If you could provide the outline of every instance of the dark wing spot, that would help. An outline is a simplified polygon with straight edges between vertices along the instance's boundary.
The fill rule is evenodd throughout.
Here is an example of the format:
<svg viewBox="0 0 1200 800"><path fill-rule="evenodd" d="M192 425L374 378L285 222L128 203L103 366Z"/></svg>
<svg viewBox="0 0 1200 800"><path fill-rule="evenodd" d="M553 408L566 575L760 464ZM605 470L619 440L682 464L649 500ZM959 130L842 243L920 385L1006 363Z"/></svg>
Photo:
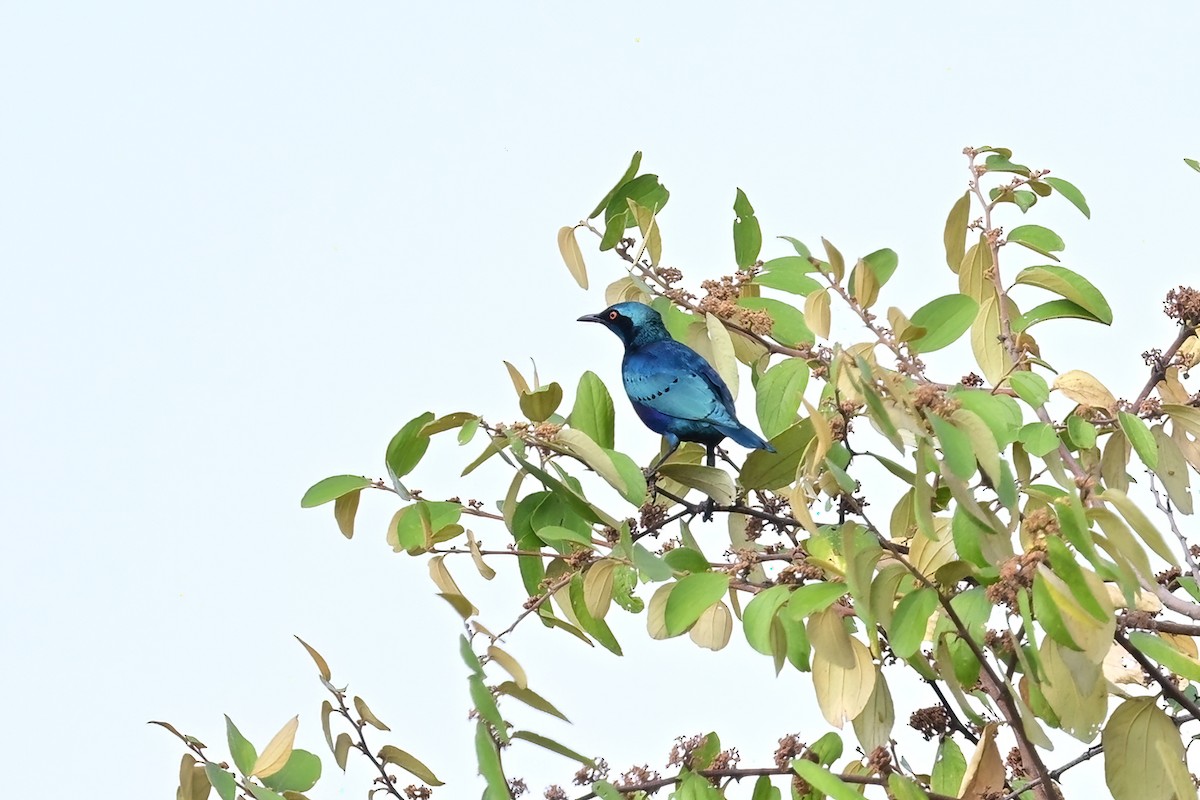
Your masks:
<svg viewBox="0 0 1200 800"><path fill-rule="evenodd" d="M679 382L679 378L677 377L673 379L672 383L677 383Z"/></svg>
<svg viewBox="0 0 1200 800"><path fill-rule="evenodd" d="M665 392L669 392L671 387L669 386L662 391Z"/></svg>

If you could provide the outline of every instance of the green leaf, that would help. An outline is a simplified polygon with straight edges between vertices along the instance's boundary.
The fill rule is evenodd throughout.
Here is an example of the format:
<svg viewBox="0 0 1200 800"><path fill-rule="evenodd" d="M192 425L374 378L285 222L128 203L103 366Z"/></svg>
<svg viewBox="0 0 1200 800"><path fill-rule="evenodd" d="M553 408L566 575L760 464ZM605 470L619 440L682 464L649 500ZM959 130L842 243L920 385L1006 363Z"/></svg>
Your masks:
<svg viewBox="0 0 1200 800"><path fill-rule="evenodd" d="M953 272L958 273L966 248L967 227L969 223L970 203L970 191L963 194L954 204L947 219L944 231L944 243L947 264Z"/></svg>
<svg viewBox="0 0 1200 800"><path fill-rule="evenodd" d="M659 468L659 474L691 488L698 489L719 504L724 505L731 503L735 495L735 487L729 474L718 468L699 465L678 463L666 463Z"/></svg>
<svg viewBox="0 0 1200 800"><path fill-rule="evenodd" d="M368 479L362 476L346 475L328 477L316 483L306 491L301 501L301 508L312 508L337 499L352 492L356 492L373 483Z"/></svg>
<svg viewBox="0 0 1200 800"><path fill-rule="evenodd" d="M1119 424L1143 463L1152 470L1158 466L1158 450L1154 438L1146 424L1137 416L1121 410L1118 414Z"/></svg>
<svg viewBox="0 0 1200 800"><path fill-rule="evenodd" d="M1046 302L1032 308L1028 311L1015 317L1012 321L1012 327L1014 331L1020 333L1039 323L1053 319L1080 319L1108 324L1084 308L1068 300L1056 300Z"/></svg>
<svg viewBox="0 0 1200 800"><path fill-rule="evenodd" d="M270 789L251 783L249 787L251 794L258 800L285 800L282 796Z"/></svg>
<svg viewBox="0 0 1200 800"><path fill-rule="evenodd" d="M1096 429L1092 423L1075 414L1070 414L1067 419L1067 433L1072 442L1080 449L1089 449L1095 446L1097 440Z"/></svg>
<svg viewBox="0 0 1200 800"><path fill-rule="evenodd" d="M889 248L884 248L873 252L862 258L862 262L873 272L880 287L885 285L898 267L898 254Z"/></svg>
<svg viewBox="0 0 1200 800"><path fill-rule="evenodd" d="M777 238L787 241L791 244L798 255L805 259L809 259L811 256L811 252L807 246L802 242L795 238L790 236L778 236Z"/></svg>
<svg viewBox="0 0 1200 800"><path fill-rule="evenodd" d="M531 422L543 422L551 416L562 402L563 394L561 386L557 382L552 383L528 393L521 393L519 404L522 411Z"/></svg>
<svg viewBox="0 0 1200 800"><path fill-rule="evenodd" d="M753 278L752 282L758 285L803 296L821 288L821 284L808 275L816 270L808 259L798 256L788 256L769 260L763 264L762 271Z"/></svg>
<svg viewBox="0 0 1200 800"><path fill-rule="evenodd" d="M927 588L920 588L904 596L896 607L889 630L889 640L892 650L898 658L907 659L916 653L924 637L928 622L938 603L937 591Z"/></svg>
<svg viewBox="0 0 1200 800"><path fill-rule="evenodd" d="M927 417L933 427L944 456L947 466L953 474L965 480L974 475L976 464L975 453L969 436L939 415L930 413Z"/></svg>
<svg viewBox="0 0 1200 800"><path fill-rule="evenodd" d="M957 796L966 767L966 760L956 742L950 737L944 737L939 744L931 777L931 788L933 792L945 795Z"/></svg>
<svg viewBox="0 0 1200 800"><path fill-rule="evenodd" d="M590 371L585 371L581 377L578 385L573 408L568 419L570 426L586 434L601 447L611 449L615 446L614 423L614 406L612 398L599 376Z"/></svg>
<svg viewBox="0 0 1200 800"><path fill-rule="evenodd" d="M787 614L791 619L799 621L818 611L826 609L847 592L847 587L842 583L823 582L806 584L793 591L787 605Z"/></svg>
<svg viewBox="0 0 1200 800"><path fill-rule="evenodd" d="M912 315L911 321L914 326L925 328L927 333L909 342L910 351L926 353L941 349L951 344L970 328L980 307L972 297L961 294L953 294L940 297L923 306Z"/></svg>
<svg viewBox="0 0 1200 800"><path fill-rule="evenodd" d="M771 629L780 608L790 599L790 588L785 585L778 585L769 588L755 595L743 610L742 617L744 633L748 643L757 651L766 655L772 655Z"/></svg>
<svg viewBox="0 0 1200 800"><path fill-rule="evenodd" d="M1197 159L1183 158L1184 162L1189 166L1198 172L1200 172L1200 161L1196 160Z"/></svg>
<svg viewBox="0 0 1200 800"><path fill-rule="evenodd" d="M237 781L230 773L211 762L205 762L204 769L210 783L217 791L222 800L235 800L237 793Z"/></svg>
<svg viewBox="0 0 1200 800"><path fill-rule="evenodd" d="M1042 226L1034 225L1022 225L1011 230L1006 237L1007 242L1019 244L1025 247L1057 261L1059 259L1052 253L1059 252L1065 249L1065 243L1055 232Z"/></svg>
<svg viewBox="0 0 1200 800"><path fill-rule="evenodd" d="M1185 655L1156 635L1139 631L1134 631L1129 634L1130 643L1139 650L1154 660L1174 674L1193 682L1200 681L1200 661Z"/></svg>
<svg viewBox="0 0 1200 800"><path fill-rule="evenodd" d="M429 446L429 436L422 433L423 428L436 417L432 412L425 412L406 423L393 437L386 448L385 461L389 475L394 483L398 484L400 479L411 472L418 464Z"/></svg>
<svg viewBox="0 0 1200 800"><path fill-rule="evenodd" d="M240 732L230 718L226 715L227 740L231 756L240 773L245 776L249 775L257 759L257 753L254 747Z"/></svg>
<svg viewBox="0 0 1200 800"><path fill-rule="evenodd" d="M771 784L770 778L765 775L761 775L756 781L751 798L751 800L782 800L781 790Z"/></svg>
<svg viewBox="0 0 1200 800"><path fill-rule="evenodd" d="M814 437L813 422L809 419L804 419L769 439L777 452L773 453L763 450L755 450L748 455L738 479L741 485L748 489L778 489L795 481L797 468L809 443Z"/></svg>
<svg viewBox="0 0 1200 800"><path fill-rule="evenodd" d="M572 577L569 587L569 597L571 608L583 630L593 637L611 652L619 656L623 654L620 646L607 623L603 620L593 615L589 608L582 575L577 573Z"/></svg>
<svg viewBox="0 0 1200 800"><path fill-rule="evenodd" d="M1058 448L1059 441L1055 429L1050 424L1041 422L1033 422L1022 427L1019 436L1019 440L1029 454L1036 456L1040 458Z"/></svg>
<svg viewBox="0 0 1200 800"><path fill-rule="evenodd" d="M1067 268L1053 265L1027 267L1017 275L1014 283L1039 287L1055 293L1082 308L1095 319L1107 325L1111 324L1113 317L1111 308L1101 292L1084 277Z"/></svg>
<svg viewBox="0 0 1200 800"><path fill-rule="evenodd" d="M862 796L856 790L823 767L816 763L803 759L798 759L791 762L792 769L813 788L826 795L833 800L862 800Z"/></svg>
<svg viewBox="0 0 1200 800"><path fill-rule="evenodd" d="M503 770L496 742L492 738L484 721L480 720L476 728L475 745L479 774L484 777L487 787L484 796L484 800L510 800L511 797Z"/></svg>
<svg viewBox="0 0 1200 800"><path fill-rule="evenodd" d="M550 751L574 760L590 767L594 765L594 761L565 746L558 742L530 731L519 730L512 733L512 738L530 742Z"/></svg>
<svg viewBox="0 0 1200 800"><path fill-rule="evenodd" d="M1078 188L1069 182L1063 179L1054 177L1044 177L1043 182L1051 186L1076 207L1085 217L1090 219L1090 209L1083 195Z"/></svg>
<svg viewBox="0 0 1200 800"><path fill-rule="evenodd" d="M265 785L281 792L303 792L312 788L320 777L322 769L320 759L313 753L300 749L293 749L285 765L279 771L261 779Z"/></svg>
<svg viewBox="0 0 1200 800"><path fill-rule="evenodd" d="M589 534L561 526L551 526L538 528L535 535L548 545L567 547L571 544L577 544L588 548L595 549Z"/></svg>
<svg viewBox="0 0 1200 800"><path fill-rule="evenodd" d="M756 261L761 250L762 240L761 228L752 208L743 190L738 188L733 208L737 217L734 222L733 231L736 264L740 268L745 268L751 265Z"/></svg>
<svg viewBox="0 0 1200 800"><path fill-rule="evenodd" d="M640 543L635 543L633 547L633 558L635 567L645 580L656 582L666 580L672 576L672 568L665 561L652 553Z"/></svg>
<svg viewBox="0 0 1200 800"><path fill-rule="evenodd" d="M479 714L480 718L490 724L501 742L508 742L507 726L498 708L495 698L484 684L481 677L477 675L473 675L468 678L471 699L474 707Z"/></svg>
<svg viewBox="0 0 1200 800"><path fill-rule="evenodd" d="M635 177L639 168L643 155L641 151L637 151L633 156L630 164L622 177L604 197L588 217L588 219L594 219L609 205L617 191L629 181Z"/></svg>
<svg viewBox="0 0 1200 800"><path fill-rule="evenodd" d="M675 572L687 572L696 573L710 571L710 566L708 560L699 550L688 546L680 546L672 549L663 556L662 561Z"/></svg>
<svg viewBox="0 0 1200 800"><path fill-rule="evenodd" d="M1014 163L1010 161L1011 153L1006 155L997 153L986 157L984 165L988 172L1006 172L1018 174L1028 177L1031 174L1029 168L1023 165Z"/></svg>
<svg viewBox="0 0 1200 800"><path fill-rule="evenodd" d="M667 601L665 612L665 623L668 634L673 636L682 633L692 626L705 610L723 597L728 588L729 575L725 573L703 572L688 575L677 582Z"/></svg>
<svg viewBox="0 0 1200 800"><path fill-rule="evenodd" d="M809 380L810 369L806 361L799 358L789 358L770 368L760 378L756 387L756 411L765 438L770 439L795 424L798 410Z"/></svg>
<svg viewBox="0 0 1200 800"><path fill-rule="evenodd" d="M1049 387L1044 378L1037 374L1029 371L1016 371L1010 375L1009 380L1011 386L1018 396L1035 409L1045 404L1049 398Z"/></svg>
<svg viewBox="0 0 1200 800"><path fill-rule="evenodd" d="M815 342L815 336L808 327L802 312L789 304L771 298L751 297L738 298L737 305L743 308L765 310L771 318L773 323L770 336L780 343L789 346L805 343L811 344Z"/></svg>

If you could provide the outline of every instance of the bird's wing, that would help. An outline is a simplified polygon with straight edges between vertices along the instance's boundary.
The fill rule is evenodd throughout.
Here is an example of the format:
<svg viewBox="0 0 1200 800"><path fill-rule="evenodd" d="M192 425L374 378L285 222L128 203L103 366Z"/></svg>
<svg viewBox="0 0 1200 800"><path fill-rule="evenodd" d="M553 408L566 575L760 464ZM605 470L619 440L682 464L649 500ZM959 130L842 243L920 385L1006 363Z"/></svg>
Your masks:
<svg viewBox="0 0 1200 800"><path fill-rule="evenodd" d="M623 382L630 399L662 414L680 419L726 423L732 420L733 399L726 384L709 364L693 350L672 340L653 344L629 355L623 368Z"/></svg>

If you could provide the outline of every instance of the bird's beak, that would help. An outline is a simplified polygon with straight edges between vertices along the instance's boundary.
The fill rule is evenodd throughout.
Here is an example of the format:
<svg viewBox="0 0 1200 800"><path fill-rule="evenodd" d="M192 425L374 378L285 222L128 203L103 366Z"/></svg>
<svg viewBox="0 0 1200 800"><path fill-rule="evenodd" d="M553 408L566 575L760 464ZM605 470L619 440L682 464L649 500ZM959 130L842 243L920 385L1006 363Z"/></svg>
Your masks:
<svg viewBox="0 0 1200 800"><path fill-rule="evenodd" d="M600 316L596 314L588 314L590 315L585 315L578 318L577 321L599 323L604 324L604 319Z"/></svg>

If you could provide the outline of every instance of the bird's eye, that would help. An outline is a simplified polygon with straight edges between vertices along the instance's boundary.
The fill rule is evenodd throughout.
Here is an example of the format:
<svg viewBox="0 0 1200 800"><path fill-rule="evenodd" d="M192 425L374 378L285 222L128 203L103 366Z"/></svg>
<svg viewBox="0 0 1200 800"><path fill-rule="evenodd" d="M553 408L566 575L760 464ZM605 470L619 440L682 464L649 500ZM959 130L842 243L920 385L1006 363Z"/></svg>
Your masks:
<svg viewBox="0 0 1200 800"><path fill-rule="evenodd" d="M608 319L615 321L620 316L619 313L614 310L608 313Z"/></svg>

